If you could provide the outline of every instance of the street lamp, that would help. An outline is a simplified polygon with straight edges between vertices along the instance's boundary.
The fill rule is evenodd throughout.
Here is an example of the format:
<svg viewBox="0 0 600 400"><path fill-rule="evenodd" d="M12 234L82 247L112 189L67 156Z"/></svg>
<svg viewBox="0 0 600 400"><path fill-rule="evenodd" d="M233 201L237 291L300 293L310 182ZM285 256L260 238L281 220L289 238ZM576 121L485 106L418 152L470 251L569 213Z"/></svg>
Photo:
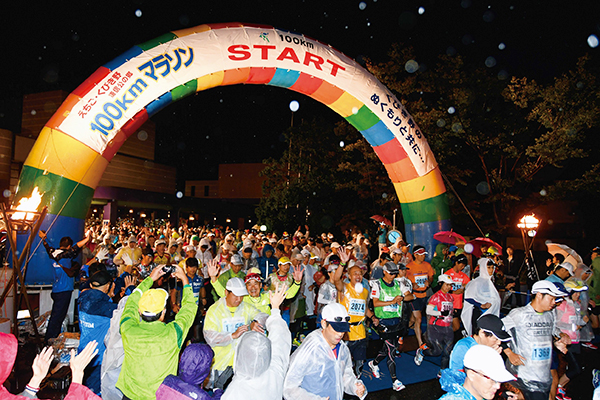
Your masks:
<svg viewBox="0 0 600 400"><path fill-rule="evenodd" d="M30 304L24 277L25 277L29 260L29 253L33 240L37 235L47 212L47 207L43 207L41 212L37 212L43 196L35 186L29 198L21 198L18 205L13 209L7 210L4 204L0 204L0 212L5 223L7 232L7 236L12 250L13 270L11 279L6 286L0 298L0 306L4 304L10 290L13 289L14 310L13 311L13 332L18 339L17 312L21 302L21 295L24 299L29 313L36 340L40 340L36 322ZM20 254L18 254L17 243L17 233L26 234L30 232L25 245ZM16 290L18 285L20 285L20 289Z"/></svg>
<svg viewBox="0 0 600 400"><path fill-rule="evenodd" d="M533 257L532 248L535 237L537 234L541 221L533 214L523 216L517 225L521 232L525 253L524 263L527 267L527 275L530 280L535 281L539 280L539 276L535 262Z"/></svg>

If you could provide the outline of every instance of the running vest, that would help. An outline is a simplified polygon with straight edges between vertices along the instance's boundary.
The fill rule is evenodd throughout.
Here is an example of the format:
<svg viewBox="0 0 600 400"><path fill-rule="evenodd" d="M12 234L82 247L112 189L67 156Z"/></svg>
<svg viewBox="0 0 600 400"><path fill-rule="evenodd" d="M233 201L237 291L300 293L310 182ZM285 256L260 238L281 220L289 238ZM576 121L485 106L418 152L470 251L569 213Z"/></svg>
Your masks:
<svg viewBox="0 0 600 400"><path fill-rule="evenodd" d="M357 293L352 283L347 283L345 286L344 294L341 299L340 303L348 310L348 314L350 317L350 330L348 334L348 339L351 341L361 340L366 338L366 331L363 323L365 316L369 293L368 288L363 288L361 294Z"/></svg>
<svg viewBox="0 0 600 400"><path fill-rule="evenodd" d="M387 286L383 281L383 279L380 279L376 282L379 286L379 301L389 301L393 300L397 296L403 296L400 284L395 280L393 287ZM374 312L377 318L381 319L396 318L402 318L402 305L394 304L385 306L379 307L374 307Z"/></svg>

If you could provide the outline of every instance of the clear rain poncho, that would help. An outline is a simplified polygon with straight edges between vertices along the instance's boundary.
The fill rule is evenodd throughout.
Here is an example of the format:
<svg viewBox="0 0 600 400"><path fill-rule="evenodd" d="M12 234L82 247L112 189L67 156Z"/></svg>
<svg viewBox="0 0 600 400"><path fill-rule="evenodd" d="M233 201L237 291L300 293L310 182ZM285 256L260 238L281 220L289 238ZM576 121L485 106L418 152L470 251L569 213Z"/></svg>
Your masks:
<svg viewBox="0 0 600 400"><path fill-rule="evenodd" d="M513 336L509 346L513 352L525 358L524 366L514 366L506 359L506 367L508 371L519 378L517 387L524 385L523 389L530 391L540 391L544 392L550 389L552 378L550 371L552 357L553 335L560 336L560 331L555 325L555 313L551 311L539 314L530 304L514 309L502 320L506 330Z"/></svg>
<svg viewBox="0 0 600 400"><path fill-rule="evenodd" d="M581 305L580 312L582 318L586 316L589 318L588 305L590 300L589 283L591 280L592 273L591 269L584 264L578 264L573 277L569 278L569 280L575 280L584 285L588 286L587 290L582 291L579 300ZM579 338L581 342L591 342L595 336L592 328L591 321L588 321L583 328L580 329L579 334ZM585 275L589 276L584 280Z"/></svg>
<svg viewBox="0 0 600 400"><path fill-rule="evenodd" d="M471 324L471 320L474 306L466 301L466 299L472 299L481 304L490 303L491 305L488 309L484 310L482 315L492 314L499 317L501 302L500 297L492 281L487 268L488 258L481 258L478 263L480 274L478 277L468 283L465 288L463 310L461 314L461 319L469 337L472 333Z"/></svg>
<svg viewBox="0 0 600 400"><path fill-rule="evenodd" d="M289 368L284 383L284 399L289 400L325 400L328 396L330 400L342 400L345 392L356 396L356 384L361 381L354 376L350 352L346 344L341 342L339 347L337 359L322 333L322 329L317 329L309 334L298 349L292 355ZM366 389L364 394L362 398L367 397Z"/></svg>
<svg viewBox="0 0 600 400"><path fill-rule="evenodd" d="M251 331L246 333L241 337L236 350L234 365L234 376L222 398L234 400L248 398L266 400L281 400L283 395L283 383L289 362L291 346L291 334L286 322L282 319L280 311L276 308L266 322L268 337L263 334Z"/></svg>

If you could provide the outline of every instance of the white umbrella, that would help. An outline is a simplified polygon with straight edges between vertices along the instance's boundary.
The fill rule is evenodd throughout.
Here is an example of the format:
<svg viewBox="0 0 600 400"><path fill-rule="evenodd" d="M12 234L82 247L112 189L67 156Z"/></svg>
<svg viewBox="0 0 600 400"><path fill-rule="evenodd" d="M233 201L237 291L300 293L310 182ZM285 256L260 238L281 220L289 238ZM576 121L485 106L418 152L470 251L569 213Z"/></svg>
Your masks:
<svg viewBox="0 0 600 400"><path fill-rule="evenodd" d="M579 264L583 264L583 261L580 255L575 251L566 245L555 243L549 242L545 242L549 253L553 254L553 255L557 253L561 254L565 257L565 261L571 263L576 268Z"/></svg>

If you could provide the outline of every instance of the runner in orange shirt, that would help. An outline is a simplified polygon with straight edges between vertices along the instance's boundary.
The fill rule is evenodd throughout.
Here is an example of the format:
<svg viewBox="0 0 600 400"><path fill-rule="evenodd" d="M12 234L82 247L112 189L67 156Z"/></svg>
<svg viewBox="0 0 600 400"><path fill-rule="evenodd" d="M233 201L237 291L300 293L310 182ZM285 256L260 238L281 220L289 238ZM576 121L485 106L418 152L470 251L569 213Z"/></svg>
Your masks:
<svg viewBox="0 0 600 400"><path fill-rule="evenodd" d="M411 322L414 321L414 330L420 347L423 343L421 329L422 312L428 301L427 290L433 282L434 271L432 267L428 262L424 261L428 253L423 246L419 245L414 247L413 257L415 259L407 265L408 270L406 277L413 283L413 291L415 298L411 303L412 309L412 313Z"/></svg>

